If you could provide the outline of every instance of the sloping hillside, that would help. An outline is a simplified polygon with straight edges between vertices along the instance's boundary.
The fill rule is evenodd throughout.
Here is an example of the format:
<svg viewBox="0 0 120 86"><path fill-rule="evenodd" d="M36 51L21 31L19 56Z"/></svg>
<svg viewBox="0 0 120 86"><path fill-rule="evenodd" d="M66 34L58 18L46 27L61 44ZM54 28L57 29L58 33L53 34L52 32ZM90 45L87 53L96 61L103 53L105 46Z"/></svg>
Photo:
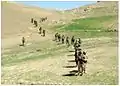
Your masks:
<svg viewBox="0 0 120 86"><path fill-rule="evenodd" d="M15 3L10 3L2 2L2 40L1 63L1 84L9 84L14 85L18 84L27 85L51 85L55 84L59 85L85 85L83 84L90 85L118 85L118 32L114 31L110 32L104 31L115 22L115 28L117 25L117 15L119 14L113 12L105 14L96 8L95 12L100 12L100 15L96 15L91 11L87 11L90 13L88 14L84 12L85 18L80 18L84 16L84 15L80 16L78 12L74 13L71 11L64 12L44 9L35 7L30 7ZM75 36L75 39L79 37L82 42L81 46L82 50L86 51L88 58L88 62L86 66L86 74L83 74L83 76L75 76L78 70L75 63L74 48L70 43L70 47L67 46L66 43L62 44L61 41L57 42L53 41L55 32L61 33L59 34L67 36L71 39L72 36ZM48 17L47 21L39 24L46 30L46 36L44 37L38 34L38 27L34 27L30 21L32 17L38 20L41 16L44 17ZM98 4L105 6L109 9L108 3L112 2L100 2L94 5L98 6ZM25 46L19 46L21 43L21 37L24 36L26 40L25 41ZM56 24L52 23L52 21L58 22ZM68 21L69 19L68 23L64 23ZM85 7L87 6L83 6L83 8ZM60 21L62 23L58 23ZM81 12L82 15L82 11Z"/></svg>
<svg viewBox="0 0 120 86"><path fill-rule="evenodd" d="M112 30L110 29L114 30L114 29L118 30L118 4L117 0L116 2L109 1L111 2L103 1L102 3L102 1L97 3L89 5L88 5L78 8L77 8L70 10L66 10L65 12L69 14L72 14L74 17L70 23L69 24L59 25L61 27L57 27L60 28L62 30L92 30L90 31L95 30L109 30L107 29Z"/></svg>
<svg viewBox="0 0 120 86"><path fill-rule="evenodd" d="M1 8L2 12L2 38L7 36L7 35L11 36L10 35L21 33L24 33L29 31L28 27L31 27L30 19L33 18L37 19L38 20L42 17L48 17L48 21L54 20L58 20L60 19L62 15L58 12L51 10L47 10L35 7L23 6L25 5L15 3L7 2L2 2L2 8L1 6L2 10Z"/></svg>
<svg viewBox="0 0 120 86"><path fill-rule="evenodd" d="M67 10L66 12L73 13L74 16L85 18L83 17L93 17L104 16L113 15L117 15L118 13L118 2L116 1L108 1L110 2L106 1L100 1L102 2L97 2L97 3L84 6L80 7L81 8L76 8L71 10Z"/></svg>

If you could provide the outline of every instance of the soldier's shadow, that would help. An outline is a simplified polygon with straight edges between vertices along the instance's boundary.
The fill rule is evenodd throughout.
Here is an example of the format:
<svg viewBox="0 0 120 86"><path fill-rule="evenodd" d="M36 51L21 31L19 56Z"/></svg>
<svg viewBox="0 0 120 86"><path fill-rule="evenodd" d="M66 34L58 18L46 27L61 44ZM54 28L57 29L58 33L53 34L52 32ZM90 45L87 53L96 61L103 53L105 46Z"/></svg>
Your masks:
<svg viewBox="0 0 120 86"><path fill-rule="evenodd" d="M63 66L63 68L75 68L77 66Z"/></svg>
<svg viewBox="0 0 120 86"><path fill-rule="evenodd" d="M69 52L76 52L74 50L70 50Z"/></svg>
<svg viewBox="0 0 120 86"><path fill-rule="evenodd" d="M69 56L74 56L74 54L69 54L71 55L66 55Z"/></svg>
<svg viewBox="0 0 120 86"><path fill-rule="evenodd" d="M40 36L44 37L46 36L42 35Z"/></svg>
<svg viewBox="0 0 120 86"><path fill-rule="evenodd" d="M79 71L77 70L72 70L71 72L70 70L68 74L64 74L61 76L78 76L75 74Z"/></svg>
<svg viewBox="0 0 120 86"><path fill-rule="evenodd" d="M68 60L68 62L75 62L75 60Z"/></svg>
<svg viewBox="0 0 120 86"><path fill-rule="evenodd" d="M56 41L54 38L52 41Z"/></svg>
<svg viewBox="0 0 120 86"><path fill-rule="evenodd" d="M64 74L61 76L78 76L76 75L71 73L69 74Z"/></svg>
<svg viewBox="0 0 120 86"><path fill-rule="evenodd" d="M23 44L19 44L19 46L25 46Z"/></svg>
<svg viewBox="0 0 120 86"><path fill-rule="evenodd" d="M62 43L57 43L57 45L62 45Z"/></svg>

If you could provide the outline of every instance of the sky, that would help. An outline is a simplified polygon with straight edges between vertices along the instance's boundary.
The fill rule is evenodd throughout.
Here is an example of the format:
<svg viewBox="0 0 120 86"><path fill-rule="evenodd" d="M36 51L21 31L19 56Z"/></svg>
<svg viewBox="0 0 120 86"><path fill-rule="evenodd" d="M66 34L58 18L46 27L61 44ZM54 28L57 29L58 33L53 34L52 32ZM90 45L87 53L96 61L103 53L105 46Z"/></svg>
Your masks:
<svg viewBox="0 0 120 86"><path fill-rule="evenodd" d="M17 3L21 3L26 5L35 6L43 8L54 9L61 10L59 9L63 10L66 9L70 9L82 6L94 3L97 3L94 1L17 1Z"/></svg>

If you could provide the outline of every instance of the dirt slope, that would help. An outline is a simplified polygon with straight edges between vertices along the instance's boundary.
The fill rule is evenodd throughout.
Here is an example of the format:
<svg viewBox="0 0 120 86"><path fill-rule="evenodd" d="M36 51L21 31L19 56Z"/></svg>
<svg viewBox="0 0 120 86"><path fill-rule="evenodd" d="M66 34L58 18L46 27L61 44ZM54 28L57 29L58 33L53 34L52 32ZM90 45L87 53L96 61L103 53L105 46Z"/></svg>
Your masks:
<svg viewBox="0 0 120 86"><path fill-rule="evenodd" d="M73 57L74 52L69 51L74 50L72 46L68 48L65 44L63 45L59 44L52 40L55 32L48 26L51 20L57 20L61 19L67 15L66 19L68 18L69 14L69 13L62 14L62 15L53 11L46 10L33 7L29 7L22 5L21 5L14 3L10 3L2 2L2 54L1 58L2 64L2 68L1 66L2 72L1 74L2 78L1 83L4 84L118 84L118 77L117 64L118 58L117 47L118 40L115 33L113 32L116 36L112 35L113 37L104 35L108 32L102 33L101 31L101 37L92 38L91 34L92 33L88 34L88 32L84 32L86 36L90 34L91 38L83 38L82 41L82 49L86 50L88 55L87 74L84 74L84 76L75 76L74 74L70 74L73 73L78 69L73 66L75 66L75 62L71 62L69 61L74 60L74 55ZM42 16L48 16L50 21L41 24L47 31L46 37L41 37L43 36L39 35L37 29L39 28L34 28L33 26L30 22L30 18L33 17L37 19ZM25 36L27 41L25 47L19 47L21 36ZM81 33L77 36L81 37ZM66 31L63 33L69 34ZM76 34L76 32L70 32ZM70 17L73 18L74 16Z"/></svg>

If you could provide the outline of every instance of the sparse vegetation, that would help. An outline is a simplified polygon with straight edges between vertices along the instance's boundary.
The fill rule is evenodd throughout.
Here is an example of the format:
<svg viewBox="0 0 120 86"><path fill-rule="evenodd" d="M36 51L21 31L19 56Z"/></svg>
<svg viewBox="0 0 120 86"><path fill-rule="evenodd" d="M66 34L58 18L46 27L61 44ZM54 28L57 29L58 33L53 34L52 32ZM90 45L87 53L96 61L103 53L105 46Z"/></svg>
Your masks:
<svg viewBox="0 0 120 86"><path fill-rule="evenodd" d="M52 25L52 27L48 27L48 22L44 22L41 26L46 29L46 35L45 37L41 37L37 32L37 28L33 27L30 23L29 18L30 20L33 16L33 15L38 17L39 13L39 12L43 15L41 16L48 15L49 15L49 12L42 11L40 10L38 13L38 7L37 9L37 13L36 10L32 9L32 14L26 13L31 11L26 8L27 9L25 9L19 6L8 3L3 4L3 1L2 4L2 42L1 71L2 69L1 76L1 84L39 84L37 85L46 84L52 84L75 85L79 85L83 84L88 85L92 84L96 85L117 85L118 83L118 32L106 32L106 31L111 25L109 27L109 24L114 24L114 21L117 21L117 15L112 15L93 17L89 17L74 19L70 22L64 25L55 25L57 26ZM74 50L72 46L68 47L64 44L59 44L53 41L54 35L57 31L58 32L65 35L70 37L74 35L76 37L74 38L80 37L82 41L82 46L81 44L82 49L86 51L88 56L87 73L82 76L76 76L70 75L70 72L73 71L77 70L77 68L66 68L63 66L74 66L76 62L69 62L69 60L74 60L74 52L70 52L70 50ZM21 46L19 46L21 36L25 35L26 40L25 47ZM48 17L48 19L56 18L57 15L60 19L62 17L54 12L53 16ZM19 8L19 14L18 12L17 14L18 10L17 11L15 10ZM95 10L99 11L99 8ZM110 28L114 30L114 27ZM101 3L100 1L99 4ZM70 17L73 18L75 17Z"/></svg>

